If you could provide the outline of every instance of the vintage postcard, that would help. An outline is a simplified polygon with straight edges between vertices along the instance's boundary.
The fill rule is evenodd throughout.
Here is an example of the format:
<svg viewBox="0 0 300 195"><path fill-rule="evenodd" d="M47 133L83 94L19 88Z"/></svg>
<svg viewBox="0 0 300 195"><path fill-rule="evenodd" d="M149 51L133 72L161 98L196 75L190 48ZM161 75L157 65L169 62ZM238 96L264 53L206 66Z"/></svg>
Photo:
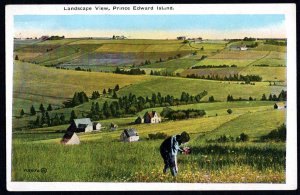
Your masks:
<svg viewBox="0 0 300 195"><path fill-rule="evenodd" d="M297 188L296 66L296 6L292 4L252 4L250 10L247 4L188 4L156 5L152 4L92 5L69 4L65 5L6 5L6 55L7 189L11 191L57 191L98 190L102 191L131 190L292 190Z"/></svg>

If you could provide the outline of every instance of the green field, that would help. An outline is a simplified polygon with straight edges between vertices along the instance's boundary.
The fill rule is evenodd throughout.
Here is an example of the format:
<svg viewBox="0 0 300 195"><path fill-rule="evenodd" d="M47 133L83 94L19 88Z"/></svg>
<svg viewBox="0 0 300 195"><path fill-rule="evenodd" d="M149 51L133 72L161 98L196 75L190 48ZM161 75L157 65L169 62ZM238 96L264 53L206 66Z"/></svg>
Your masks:
<svg viewBox="0 0 300 195"><path fill-rule="evenodd" d="M240 97L248 99L250 95L254 98L260 99L263 93L268 94L272 93L279 94L282 89L284 89L284 86L271 86L267 83L262 82L255 85L241 85L236 82L220 81L214 81L198 79L192 79L172 77L167 77L157 76L152 79L129 86L122 88L119 93L121 95L132 93L138 96L147 96L151 97L152 93L160 92L163 95L173 95L176 97L180 98L181 93L184 91L190 93L191 95L195 95L205 90L208 91L208 95L202 99L205 101L207 100L209 96L214 96L215 100L219 100L222 101L226 100L228 94L230 94L237 98Z"/></svg>
<svg viewBox="0 0 300 195"><path fill-rule="evenodd" d="M274 109L274 105L278 101L260 101L264 93L268 98L270 94L278 95L282 90L286 90L286 46L267 45L263 40L258 41L258 46L244 51L231 50L229 47L255 43L242 41L231 42L220 40L205 40L199 43L168 40L131 39L125 40L77 39L64 39L52 41L26 40L15 40L15 51L14 56L18 55L19 60L15 60L13 65L13 78L12 181L81 182L151 182L208 183L285 183L285 164L286 146L285 142L261 141L261 137L276 129L286 122L286 109ZM39 128L29 129L28 122L36 120L37 116L30 116L30 107L33 105L37 111L42 102L45 108L50 104L55 109L48 112L51 117L62 114L69 120L71 111L74 110L78 118L84 118L89 114L92 104L98 102L102 110L104 102L119 101L107 95L70 108L63 108L63 102L72 98L75 92L84 91L90 98L93 91L98 91L102 94L103 89L113 88L118 84L121 88L116 93L118 97L131 94L151 98L153 93L160 92L162 96L171 95L179 99L183 91L195 96L205 90L209 93L198 102L168 107L174 110L183 110L194 109L205 110L205 116L180 120L170 120L163 118L160 124L134 124L135 119L149 111L162 112L165 107L146 107L135 114L125 114L118 118L106 118L98 121L104 128L100 132L78 133L81 142L80 145L68 146L59 144L69 124L48 127L45 123ZM165 133L170 136L184 131L190 133L191 139L187 145L192 148L192 155L178 155L179 173L177 177L162 173L163 163L158 149L163 139L150 140L148 134ZM209 74L228 75L239 74L246 75L252 74L261 76L263 80L250 85L237 81L225 81L185 78L187 74L205 75ZM139 142L125 143L120 141L120 135L125 128L134 128L138 131L140 138ZM129 75L112 73L118 66L127 70L138 67L146 71L147 75ZM194 65L235 65L239 67L191 69ZM151 70L171 73L175 76L158 76L150 75ZM243 98L243 101L227 102L227 95L232 95L234 99ZM250 138L245 141L236 141L243 132ZM230 137L231 141L223 142L217 141L223 136ZM41 170L46 167L47 173L26 171L30 169ZM112 122L118 125L117 130L111 131L109 127ZM71 70L77 68L91 69L92 72ZM140 65L149 59L152 64ZM25 110L25 115L20 117L21 108ZM45 66L58 66L66 69L52 68ZM209 102L211 95L215 101ZM233 110L230 115L228 109ZM248 101L251 96L254 100Z"/></svg>
<svg viewBox="0 0 300 195"><path fill-rule="evenodd" d="M46 128L42 130L25 134L20 133L14 134L13 151L14 155L13 164L13 181L93 181L138 182L169 182L175 180L171 176L162 174L163 163L159 155L158 147L162 140L152 141L147 139L148 133L165 132L170 135L181 132L183 128L189 131L192 139L188 145L193 148L194 153L189 156L179 155L178 160L180 173L175 182L264 182L281 183L285 181L284 171L284 144L280 143L269 144L252 142L231 144L207 144L203 141L208 137L224 134L234 136L240 133L239 126L242 125L243 131L248 132L251 139L255 139L257 135L264 135L284 121L284 111L269 111L259 111L252 113L226 115L222 116L163 123L155 125L138 125L133 126L140 131L141 141L136 143L123 143L118 141L121 131L93 133L79 135L82 143L78 146L65 146L58 144L62 133L49 133L62 128ZM47 168L47 174L23 172L27 168ZM276 120L264 128L260 124L266 116ZM65 162L69 168L79 170L75 172L65 168ZM40 132L45 130L44 134L49 136L43 138ZM30 137L40 137L35 140L30 141ZM128 162L135 165L128 168ZM244 172L238 171L242 165ZM57 139L53 139L53 134L57 135ZM28 142L22 142L25 138ZM82 168L81 163L86 165ZM57 163L49 163L54 161Z"/></svg>

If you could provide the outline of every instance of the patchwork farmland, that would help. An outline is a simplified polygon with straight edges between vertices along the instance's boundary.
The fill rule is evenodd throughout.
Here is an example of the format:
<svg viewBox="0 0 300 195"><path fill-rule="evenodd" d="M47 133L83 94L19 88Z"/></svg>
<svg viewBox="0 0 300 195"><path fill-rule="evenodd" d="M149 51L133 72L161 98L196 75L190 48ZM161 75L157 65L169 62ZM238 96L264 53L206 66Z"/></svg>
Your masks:
<svg viewBox="0 0 300 195"><path fill-rule="evenodd" d="M15 40L13 70L13 82L12 177L12 181L43 181L52 182L56 181L125 182L150 182L251 183L286 183L285 168L286 143L281 137L269 137L270 132L284 131L286 120L286 46L269 44L266 40L247 41L241 40L204 40L200 42L173 40L127 39L123 40L103 39L78 39L45 40ZM175 180L170 174L162 174L163 162L158 151L163 138L152 139L150 135L159 133L169 136L181 133L186 130L192 138L187 144L192 150L191 155L178 155L179 174ZM80 145L67 146L60 143L73 118L91 118L93 122L99 122L103 127L101 131L77 134L80 140ZM140 138L139 142L125 143L120 141L120 136L124 129L136 128ZM153 111L157 112L162 119L161 123L148 124L144 123L138 124L135 119ZM48 169L46 174L30 173L23 170L29 167ZM235 49L245 45L252 46L243 51ZM179 113L190 113L183 118L177 118ZM198 111L204 111L204 115L196 115ZM112 130L111 125L116 123L116 129ZM172 112L178 114L169 117ZM67 162L68 169L64 168Z"/></svg>

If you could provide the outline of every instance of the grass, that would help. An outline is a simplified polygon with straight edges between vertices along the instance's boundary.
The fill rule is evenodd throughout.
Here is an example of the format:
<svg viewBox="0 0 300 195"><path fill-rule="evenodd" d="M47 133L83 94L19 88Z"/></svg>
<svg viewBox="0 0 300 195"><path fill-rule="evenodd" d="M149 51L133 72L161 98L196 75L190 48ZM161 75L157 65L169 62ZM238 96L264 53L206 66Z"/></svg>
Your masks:
<svg viewBox="0 0 300 195"><path fill-rule="evenodd" d="M50 132L47 140L37 133L33 134L20 134L15 135L13 143L13 169L12 176L14 181L75 181L118 182L198 182L221 183L225 182L264 183L281 183L285 181L284 165L285 161L285 146L282 142L273 144L249 142L243 143L211 144L202 143L198 135L216 135L223 132L222 128L230 127L235 129L244 122L234 122L245 118L256 124L268 115L268 119L277 119L277 115L273 111L258 112L254 115L240 115L234 114L230 115L164 123L153 125L144 124L135 126L140 133L141 141L134 143L123 143L118 141L121 131L80 134L81 145L75 146L65 146L58 144L60 139L52 139ZM179 176L175 179L169 175L162 174L163 163L159 153L159 146L162 140L146 140L148 133L159 132L166 132L170 135L180 133L184 127L191 135L191 140L188 145L193 148L193 153L188 156L178 155ZM23 169L39 169L46 168L46 173L35 172L30 174ZM260 126L252 126L252 132L268 132L264 129ZM274 122L270 127L277 126ZM37 139L30 141L29 137ZM61 133L56 134L61 137Z"/></svg>
<svg viewBox="0 0 300 195"><path fill-rule="evenodd" d="M240 74L244 75L248 74L249 75L251 74L256 75L260 75L263 79L263 81L286 81L286 76L287 78L286 71L286 67L264 67L250 66L240 71Z"/></svg>
<svg viewBox="0 0 300 195"><path fill-rule="evenodd" d="M215 101L216 100L222 101L226 100L228 94L232 94L235 99L240 97L248 99L250 97L260 99L263 93L268 94L272 93L279 94L284 87L282 86L269 86L268 83L257 83L254 85L245 85L237 84L237 82L219 81L214 81L198 79L192 79L173 77L166 77L156 76L149 80L125 87L118 92L119 95L123 95L131 93L135 94L138 96L147 96L151 97L152 93L156 93L159 92L163 95L172 95L175 97L180 98L181 94L183 91L187 92L191 95L195 95L205 90L208 92L207 96L202 99L207 102L209 96L214 96Z"/></svg>
<svg viewBox="0 0 300 195"><path fill-rule="evenodd" d="M165 68L167 71L172 72L173 72L179 69L186 69L192 66L198 62L198 60L194 59L187 59L183 58L183 59L170 60L170 61L158 63L153 63L144 67L149 68Z"/></svg>
<svg viewBox="0 0 300 195"><path fill-rule="evenodd" d="M39 103L47 104L51 104L55 106L62 106L62 102L72 97L76 91L84 91L90 97L92 92L97 90L102 94L103 89L114 88L117 83L121 88L132 84L150 79L148 76L138 76L114 74L110 73L89 72L65 70L48 68L26 63L22 63L18 61L14 61L14 73L13 78L14 82L13 91L13 108L14 112L13 115L19 115L20 110L23 108L25 113L29 113L30 105L35 105L37 110Z"/></svg>

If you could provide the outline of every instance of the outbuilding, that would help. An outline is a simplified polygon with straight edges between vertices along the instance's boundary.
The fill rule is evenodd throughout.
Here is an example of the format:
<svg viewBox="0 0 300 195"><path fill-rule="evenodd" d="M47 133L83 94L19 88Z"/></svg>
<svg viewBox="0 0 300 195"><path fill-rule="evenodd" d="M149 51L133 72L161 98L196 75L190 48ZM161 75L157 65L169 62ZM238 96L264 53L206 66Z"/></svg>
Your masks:
<svg viewBox="0 0 300 195"><path fill-rule="evenodd" d="M135 128L134 130L133 128L131 129L126 129L122 132L120 136L120 140L124 142L132 142L137 141L139 140L139 136Z"/></svg>
<svg viewBox="0 0 300 195"><path fill-rule="evenodd" d="M93 124L90 119L91 118L82 118L80 119L74 119L71 123L67 130L67 131L76 132L92 132L93 130Z"/></svg>
<svg viewBox="0 0 300 195"><path fill-rule="evenodd" d="M79 138L75 132L73 132L67 131L64 135L61 141L61 144L70 145L76 145L80 144L80 142Z"/></svg>

